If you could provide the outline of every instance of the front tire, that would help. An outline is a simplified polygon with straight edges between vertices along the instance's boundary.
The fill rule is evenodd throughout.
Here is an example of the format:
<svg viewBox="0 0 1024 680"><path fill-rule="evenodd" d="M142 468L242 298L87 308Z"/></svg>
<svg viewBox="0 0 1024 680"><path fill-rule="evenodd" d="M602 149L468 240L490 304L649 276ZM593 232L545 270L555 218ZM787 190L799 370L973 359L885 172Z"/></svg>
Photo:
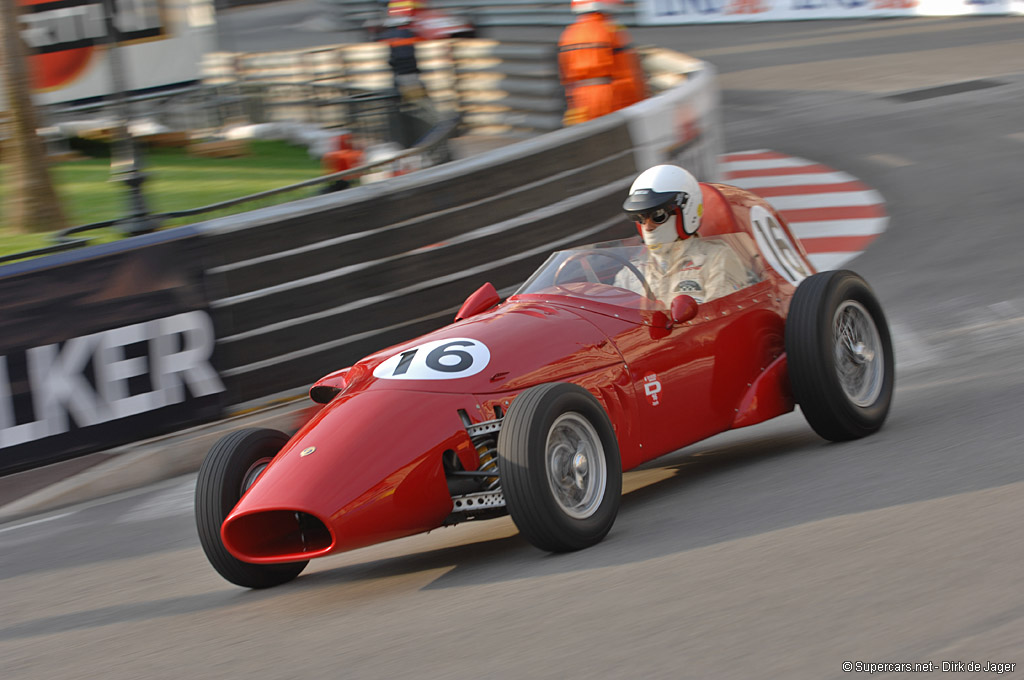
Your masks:
<svg viewBox="0 0 1024 680"><path fill-rule="evenodd" d="M220 531L223 521L248 489L290 438L283 433L272 429L250 428L230 433L216 442L204 460L198 474L195 498L195 516L201 545L211 564L218 573L230 582L243 587L258 589L279 585L297 578L309 561L281 564L255 564L241 561L234 557L223 544Z"/></svg>
<svg viewBox="0 0 1024 680"><path fill-rule="evenodd" d="M879 430L887 417L894 389L894 356L890 332L880 305L867 283L855 273L845 270L821 272L804 280L798 287L792 299L785 329L785 343L790 381L794 396L810 426L823 438L833 441L844 441L864 437Z"/></svg>
<svg viewBox="0 0 1024 680"><path fill-rule="evenodd" d="M505 417L498 437L499 473L507 507L521 534L537 548L552 552L568 552L591 546L604 539L614 522L621 499L622 475L620 455L614 430L602 406L587 390L571 383L547 383L527 389L514 400Z"/></svg>

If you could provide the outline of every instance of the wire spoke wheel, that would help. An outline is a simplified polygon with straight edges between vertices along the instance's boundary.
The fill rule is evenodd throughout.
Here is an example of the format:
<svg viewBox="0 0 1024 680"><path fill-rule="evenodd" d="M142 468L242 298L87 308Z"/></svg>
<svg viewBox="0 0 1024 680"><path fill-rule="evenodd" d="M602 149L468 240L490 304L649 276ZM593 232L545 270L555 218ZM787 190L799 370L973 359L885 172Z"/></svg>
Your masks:
<svg viewBox="0 0 1024 680"><path fill-rule="evenodd" d="M786 344L787 366L794 398L811 427L826 440L842 441L864 437L880 429L888 414L894 389L895 375L891 336L880 304L867 284L861 277L848 270L820 272L802 281L792 299L786 322Z"/></svg>
<svg viewBox="0 0 1024 680"><path fill-rule="evenodd" d="M869 406L877 400L882 388L884 373L884 352L878 331L868 311L859 302L848 300L842 303L836 311L833 322L834 354L836 373L844 392L855 405L862 407Z"/></svg>

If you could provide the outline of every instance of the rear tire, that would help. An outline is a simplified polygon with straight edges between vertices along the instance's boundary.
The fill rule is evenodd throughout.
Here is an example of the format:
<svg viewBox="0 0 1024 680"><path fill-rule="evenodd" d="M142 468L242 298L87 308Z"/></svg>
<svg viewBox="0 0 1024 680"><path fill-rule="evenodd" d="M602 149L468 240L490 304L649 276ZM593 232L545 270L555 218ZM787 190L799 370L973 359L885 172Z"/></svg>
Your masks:
<svg viewBox="0 0 1024 680"><path fill-rule="evenodd" d="M234 557L223 544L220 531L223 521L263 470L290 438L283 433L272 429L250 428L230 433L216 442L204 460L198 474L195 498L195 516L201 545L211 564L218 573L230 582L243 587L258 589L271 587L293 580L303 571L309 561L281 564L255 564L241 561Z"/></svg>
<svg viewBox="0 0 1024 680"><path fill-rule="evenodd" d="M586 389L570 383L547 383L527 389L514 400L505 417L498 438L499 470L501 485L509 512L522 535L539 549L554 552L568 552L588 547L602 540L614 522L621 499L622 475L620 455L613 427L600 403Z"/></svg>
<svg viewBox="0 0 1024 680"><path fill-rule="evenodd" d="M894 387L894 357L890 332L880 305L868 284L858 274L845 270L821 272L804 280L798 287L792 299L785 327L785 342L790 382L795 399L810 426L823 438L833 441L853 440L872 434L881 428L890 408Z"/></svg>

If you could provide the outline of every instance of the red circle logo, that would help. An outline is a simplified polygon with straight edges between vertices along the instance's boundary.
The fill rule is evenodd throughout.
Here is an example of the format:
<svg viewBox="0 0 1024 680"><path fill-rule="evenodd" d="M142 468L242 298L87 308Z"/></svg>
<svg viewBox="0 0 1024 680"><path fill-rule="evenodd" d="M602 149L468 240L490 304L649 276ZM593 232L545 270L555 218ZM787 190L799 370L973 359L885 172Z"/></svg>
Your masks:
<svg viewBox="0 0 1024 680"><path fill-rule="evenodd" d="M57 52L33 55L29 59L29 68L31 73L33 89L38 91L58 89L69 84L78 78L88 66L95 48L90 46Z"/></svg>
<svg viewBox="0 0 1024 680"><path fill-rule="evenodd" d="M58 45L50 45L50 51L30 54L28 62L33 89L38 91L59 89L68 85L81 76L89 65L95 50L94 46L77 47L70 49L61 50ZM47 5L54 5L54 0L18 0L22 10L21 22L22 32L29 50L33 52L33 46L38 44L38 35L49 36L63 35L62 31L48 22L46 16L59 11L66 13L68 6L66 1L50 9ZM61 19L55 18L49 20L55 22Z"/></svg>

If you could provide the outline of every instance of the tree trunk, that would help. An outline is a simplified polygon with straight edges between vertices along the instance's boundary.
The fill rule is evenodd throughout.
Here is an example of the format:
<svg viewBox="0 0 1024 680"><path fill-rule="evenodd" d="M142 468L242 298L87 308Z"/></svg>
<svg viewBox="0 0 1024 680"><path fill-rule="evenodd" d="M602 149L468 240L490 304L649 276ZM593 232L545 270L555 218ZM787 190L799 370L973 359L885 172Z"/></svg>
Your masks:
<svg viewBox="0 0 1024 680"><path fill-rule="evenodd" d="M64 215L50 177L44 143L36 133L38 126L36 111L31 96L31 80L28 68L27 51L20 33L18 0L0 0L0 65L8 109L3 119L1 136L5 194L4 217L0 227L20 232L41 232L57 230L66 226Z"/></svg>

